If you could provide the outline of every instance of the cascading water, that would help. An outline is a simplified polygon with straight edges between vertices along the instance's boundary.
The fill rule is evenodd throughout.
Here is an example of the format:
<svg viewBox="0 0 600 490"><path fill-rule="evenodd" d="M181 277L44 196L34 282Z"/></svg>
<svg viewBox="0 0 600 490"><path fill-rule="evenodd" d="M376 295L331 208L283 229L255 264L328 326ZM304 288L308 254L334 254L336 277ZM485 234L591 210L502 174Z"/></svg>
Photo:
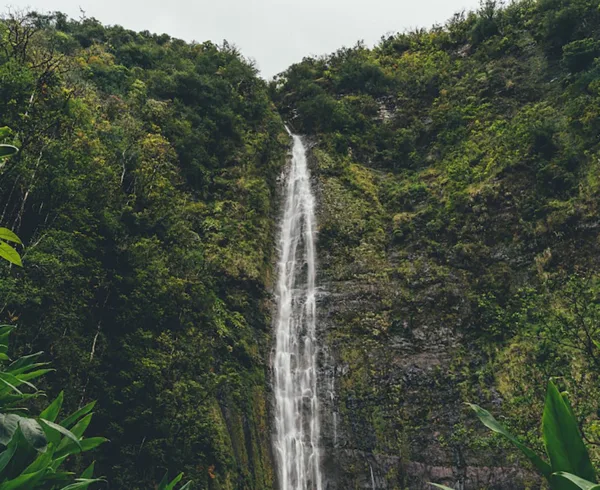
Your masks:
<svg viewBox="0 0 600 490"><path fill-rule="evenodd" d="M375 478L372 465L370 464L369 463L371 479L371 484L372 490L376 490Z"/></svg>
<svg viewBox="0 0 600 490"><path fill-rule="evenodd" d="M316 301L315 225L314 204L304 144L299 136L291 135L293 139L292 158L285 191L285 205L280 234L280 256L277 289L276 344L273 364L275 404L275 439L274 444L278 465L280 490L322 490L319 445L320 430L317 388Z"/></svg>
<svg viewBox="0 0 600 490"><path fill-rule="evenodd" d="M329 380L329 388L328 392L330 400L331 406L335 407L335 373L333 373ZM332 410L332 415L333 437L333 447L337 448L338 443L337 430L337 413L334 407Z"/></svg>

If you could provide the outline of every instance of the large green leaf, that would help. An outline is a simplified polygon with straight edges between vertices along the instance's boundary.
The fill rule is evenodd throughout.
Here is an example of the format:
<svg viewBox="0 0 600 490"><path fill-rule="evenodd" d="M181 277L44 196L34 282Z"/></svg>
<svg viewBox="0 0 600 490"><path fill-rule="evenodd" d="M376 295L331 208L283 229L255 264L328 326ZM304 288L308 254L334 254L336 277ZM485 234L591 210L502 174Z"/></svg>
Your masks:
<svg viewBox="0 0 600 490"><path fill-rule="evenodd" d="M61 409L63 403L64 397L64 393L65 392L61 391L56 399L40 414L40 418L51 422L55 422Z"/></svg>
<svg viewBox="0 0 600 490"><path fill-rule="evenodd" d="M157 490L164 490L169 481L168 478L168 473L167 471L159 483L158 488Z"/></svg>
<svg viewBox="0 0 600 490"><path fill-rule="evenodd" d="M89 425L93 417L93 413L89 413L80 420L69 430L79 438L83 437L85 431Z"/></svg>
<svg viewBox="0 0 600 490"><path fill-rule="evenodd" d="M32 369L40 367L47 366L49 363L40 363L35 361L44 353L40 351L36 353L20 357L10 364L8 370L14 375L22 374Z"/></svg>
<svg viewBox="0 0 600 490"><path fill-rule="evenodd" d="M61 490L81 490L86 488L93 483L105 481L102 479L88 479L80 478L82 479L77 479L75 483L69 485L61 488Z"/></svg>
<svg viewBox="0 0 600 490"><path fill-rule="evenodd" d="M7 446L12 439L19 428L25 440L34 448L40 452L46 451L47 442L44 432L38 422L34 419L28 418L15 414L0 414L0 443Z"/></svg>
<svg viewBox="0 0 600 490"><path fill-rule="evenodd" d="M33 371L22 374L19 375L19 379L23 381L26 381L40 377L48 373L56 371L53 369L41 369Z"/></svg>
<svg viewBox="0 0 600 490"><path fill-rule="evenodd" d="M16 376L9 372L0 372L0 379L6 381L11 384L15 386L20 386L21 384L25 384L37 392L37 388L26 380L28 374L23 374Z"/></svg>
<svg viewBox="0 0 600 490"><path fill-rule="evenodd" d="M21 240L19 238L15 233L10 230L6 228L0 227L0 239L7 241L10 241L18 244L22 244Z"/></svg>
<svg viewBox="0 0 600 490"><path fill-rule="evenodd" d="M12 155L16 154L19 151L18 148L12 145L4 144L0 144L0 158L5 158Z"/></svg>
<svg viewBox="0 0 600 490"><path fill-rule="evenodd" d="M169 482L168 471L163 477L158 486L158 490L174 490L176 485L180 482L183 477L183 473L181 473L174 478L174 479ZM190 481L181 486L179 490L185 490L191 488L192 482Z"/></svg>
<svg viewBox="0 0 600 490"><path fill-rule="evenodd" d="M16 451L19 443L19 439L21 436L18 430L13 436L7 446L5 450L0 453L0 475L2 472L10 462Z"/></svg>
<svg viewBox="0 0 600 490"><path fill-rule="evenodd" d="M468 405L473 409L480 420L484 425L493 431L498 433L504 436L523 452L536 468L547 478L549 478L552 471L552 467L530 449L524 445L505 429L503 425L498 422L488 411L476 405L468 403Z"/></svg>
<svg viewBox="0 0 600 490"><path fill-rule="evenodd" d="M93 475L95 467L95 461L94 461L85 469L81 476L81 478L85 478L90 479L94 476Z"/></svg>
<svg viewBox="0 0 600 490"><path fill-rule="evenodd" d="M13 414L4 414L0 413L0 443L6 447L12 439L18 427L19 423L20 416Z"/></svg>
<svg viewBox="0 0 600 490"><path fill-rule="evenodd" d="M178 475L170 482L164 487L164 490L173 490L176 484L180 482L183 477L183 473L181 473Z"/></svg>
<svg viewBox="0 0 600 490"><path fill-rule="evenodd" d="M6 388L7 387L11 390L20 395L22 395L22 392L13 384L4 378L6 377L1 375L6 373L0 373L0 391Z"/></svg>
<svg viewBox="0 0 600 490"><path fill-rule="evenodd" d="M26 441L35 449L40 452L46 451L47 446L47 442L44 431L40 425L35 419L23 417L20 417L19 424L20 430L21 430Z"/></svg>
<svg viewBox="0 0 600 490"><path fill-rule="evenodd" d="M565 400L552 381L549 381L542 421L542 432L546 450L551 462L553 472L563 472L570 473L589 481L595 482L596 478L594 469L591 463L588 452L580 434L577 422Z"/></svg>
<svg viewBox="0 0 600 490"><path fill-rule="evenodd" d="M23 474L14 479L5 482L0 485L0 490L26 490L34 488L35 484L43 477L46 471L45 469L44 469L34 473Z"/></svg>
<svg viewBox="0 0 600 490"><path fill-rule="evenodd" d="M40 452L45 452L47 444L44 432L38 422L33 419L20 416L16 414L0 414L0 443L7 446L19 428L25 440L34 448Z"/></svg>
<svg viewBox="0 0 600 490"><path fill-rule="evenodd" d="M108 439L101 437L92 437L81 440L78 445L71 443L65 444L61 443L61 445L57 451L56 455L58 459L59 458L80 452L84 452L95 449L95 448L108 441Z"/></svg>
<svg viewBox="0 0 600 490"><path fill-rule="evenodd" d="M26 401L37 397L39 393L17 395L13 393L6 393L0 395L0 404L4 407L6 412L21 412L25 410L23 406L17 407L14 405L23 405Z"/></svg>
<svg viewBox="0 0 600 490"><path fill-rule="evenodd" d="M583 490L600 490L600 485L586 480L579 477L575 475L565 472L557 472L552 475L552 480L560 479L564 479L570 481L578 487Z"/></svg>
<svg viewBox="0 0 600 490"><path fill-rule="evenodd" d="M0 352L6 354L8 351L9 342L9 338L10 334L16 327L11 325L0 325Z"/></svg>
<svg viewBox="0 0 600 490"><path fill-rule="evenodd" d="M0 241L0 257L4 258L9 262L18 266L22 266L21 258L18 252L12 247L5 242Z"/></svg>
<svg viewBox="0 0 600 490"><path fill-rule="evenodd" d="M51 445L44 453L40 453L36 459L21 473L27 474L28 473L32 473L48 468L52 462L54 452Z"/></svg>
<svg viewBox="0 0 600 490"><path fill-rule="evenodd" d="M102 437L91 437L89 438L83 439L80 443L83 452L89 451L94 449L102 444L107 442L111 442L106 438Z"/></svg>
<svg viewBox="0 0 600 490"><path fill-rule="evenodd" d="M53 468L53 472L49 473L45 476L45 481L60 482L68 482L73 481L74 477L75 477L75 473L66 471L57 471ZM52 466L54 466L54 462L57 460L54 460Z"/></svg>
<svg viewBox="0 0 600 490"><path fill-rule="evenodd" d="M61 434L65 436L72 441L78 446L81 451L83 451L79 438L69 430L63 427L48 420L40 419L40 423L47 428L46 433L49 431L53 431L56 433Z"/></svg>
<svg viewBox="0 0 600 490"><path fill-rule="evenodd" d="M62 421L60 423L63 427L70 428L82 417L88 414L94 407L97 402L93 401L75 412L66 418Z"/></svg>

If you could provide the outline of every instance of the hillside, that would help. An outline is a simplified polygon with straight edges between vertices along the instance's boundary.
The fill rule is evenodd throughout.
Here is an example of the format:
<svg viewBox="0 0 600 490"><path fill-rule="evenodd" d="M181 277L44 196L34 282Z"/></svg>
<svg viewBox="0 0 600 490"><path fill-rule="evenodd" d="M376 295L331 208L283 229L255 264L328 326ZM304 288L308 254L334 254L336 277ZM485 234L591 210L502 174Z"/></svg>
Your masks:
<svg viewBox="0 0 600 490"><path fill-rule="evenodd" d="M502 9L488 1L477 14L458 15L441 28L386 37L372 50L360 44L320 58L308 58L291 67L270 85L281 114L298 132L311 135L320 206L319 221L320 272L325 292L321 303L323 339L329 354L323 374L334 378L335 395L330 412L339 412L338 442L334 444L331 414L326 431L330 457L327 467L337 488L371 488L371 466L379 488L426 488L424 481L461 482L468 488L524 488L529 476L514 469L528 465L499 439L489 436L462 402L476 402L488 408L537 447L546 379L559 375L561 386L569 391L589 441L597 441L598 355L598 231L600 96L600 12L596 1L540 1L519 2Z"/></svg>
<svg viewBox="0 0 600 490"><path fill-rule="evenodd" d="M598 407L600 363L600 10L597 0L526 0L504 7L487 0L478 12L457 15L444 26L385 37L372 49L361 44L318 58L305 58L267 84L237 49L225 43L187 43L168 36L104 26L94 19L71 20L60 14L7 15L0 23L0 125L13 129L8 141L22 150L0 169L0 223L18 233L25 244L22 270L1 264L2 322L16 324L17 353L43 350L55 369L44 387L50 399L64 388L67 411L98 399L97 411L90 432L112 440L76 463L78 471L97 458L97 474L106 475L112 489L153 489L166 470L183 472L202 490L263 490L277 488L272 451L271 356L277 233L281 210L282 178L290 145L284 122L310 146L309 163L317 204L317 318L323 466L326 489L424 490L430 480L466 489L540 488L540 480L521 455L480 425L463 402L474 402L488 409L531 446L541 449L539 425L547 379L552 377L568 392L596 466L600 465Z"/></svg>
<svg viewBox="0 0 600 490"><path fill-rule="evenodd" d="M113 441L97 454L99 474L107 476L113 488L148 489L161 479L166 469L183 471L203 489L213 480L222 488L271 488L273 475L266 405L270 305L268 293L278 210L277 179L285 162L287 136L264 83L234 48L209 44L187 44L177 39L103 26L93 19L70 21L60 14L46 16L32 15L4 20L0 67L0 111L2 123L12 128L20 153L3 167L0 195L1 221L16 231L26 244L23 270L5 270L1 280L3 318L18 325L17 341L23 351L44 350L56 371L46 389L53 395L64 386L70 410L92 399L100 400L92 431Z"/></svg>

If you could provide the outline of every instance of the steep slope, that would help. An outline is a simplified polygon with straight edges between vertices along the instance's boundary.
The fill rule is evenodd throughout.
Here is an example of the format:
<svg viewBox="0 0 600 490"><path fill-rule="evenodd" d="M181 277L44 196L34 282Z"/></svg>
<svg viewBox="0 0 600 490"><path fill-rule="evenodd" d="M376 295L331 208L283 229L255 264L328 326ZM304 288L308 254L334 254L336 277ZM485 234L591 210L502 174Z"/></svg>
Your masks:
<svg viewBox="0 0 600 490"><path fill-rule="evenodd" d="M184 471L202 489L265 489L274 486L267 412L267 363L270 344L270 287L278 206L277 179L285 162L288 137L269 97L265 83L235 49L210 43L188 44L176 39L101 25L95 20L68 21L61 13L49 16L30 14L0 22L0 112L2 123L11 127L21 152L4 166L0 186L1 223L16 229L26 245L23 271L3 268L1 313L5 320L18 323L18 341L22 351L44 350L56 369L47 389L52 396L63 386L71 405L99 399L93 431L113 440L98 455L98 473L108 476L113 488L152 489L167 469Z"/></svg>
<svg viewBox="0 0 600 490"><path fill-rule="evenodd" d="M314 137L312 167L318 183L320 276L324 291L320 303L320 331L328 355L322 371L325 427L329 458L325 465L332 489L371 488L371 470L377 488L427 488L425 482L462 483L465 488L525 488L536 477L516 468L527 465L498 439L488 435L462 405L467 400L488 407L533 445L539 447L538 427L546 378L556 375L571 393L588 440L596 441L598 380L598 260L598 228L600 97L600 11L595 0L543 0L521 2L502 9L487 1L478 13L455 17L444 27L386 38L372 50L359 45L322 58L308 58L291 67L272 83L271 92L281 112L297 131Z"/></svg>
<svg viewBox="0 0 600 490"><path fill-rule="evenodd" d="M270 489L275 487L269 424L269 360L275 232L279 209L278 186L289 142L278 112L313 143L309 162L319 205L319 332L323 353L321 379L324 476L330 488L421 489L429 479L470 488L534 488L539 483L518 455L480 428L461 403L472 400L490 409L533 446L539 447L538 424L546 378L559 375L561 387L569 390L588 442L600 440L597 406L600 363L600 309L598 199L600 195L600 9L590 0L524 1L503 9L487 1L479 13L455 17L444 27L386 38L372 50L361 45L292 66L269 88L234 48L106 27L91 19L70 22L62 14L9 17L0 23L0 115L22 150L0 170L0 223L15 229L26 242L24 270L3 268L1 314L7 322L18 323L18 348L24 353L43 348L57 369L46 388L51 396L64 386L71 406L99 398L93 431L113 440L98 456L98 469L116 488L151 489L166 469L184 471L203 489Z"/></svg>

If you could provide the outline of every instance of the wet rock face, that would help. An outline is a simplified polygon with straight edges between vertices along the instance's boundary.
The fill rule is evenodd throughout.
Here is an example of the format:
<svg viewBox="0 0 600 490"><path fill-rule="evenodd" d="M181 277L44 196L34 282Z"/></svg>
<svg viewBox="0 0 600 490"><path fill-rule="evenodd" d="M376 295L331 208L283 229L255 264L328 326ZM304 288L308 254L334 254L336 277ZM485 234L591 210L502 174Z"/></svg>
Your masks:
<svg viewBox="0 0 600 490"><path fill-rule="evenodd" d="M310 158L317 193L319 237L317 247L319 255L318 335L321 348L319 383L321 415L324 488L331 490L368 489L425 489L433 481L463 489L511 489L535 487L535 477L525 473L507 461L504 453L491 447L483 451L476 449L468 439L485 433L464 409L466 385L473 381L460 372L464 365L478 366L484 362L482 356L460 332L470 320L471 313L465 285L466 278L458 270L446 270L442 277L440 270L415 253L400 254L390 251L385 214L376 198L369 196L369 189L378 185L377 177L365 169L353 169L362 180L359 186L317 149ZM464 435L476 427L474 435ZM491 381L485 389L494 390Z"/></svg>

